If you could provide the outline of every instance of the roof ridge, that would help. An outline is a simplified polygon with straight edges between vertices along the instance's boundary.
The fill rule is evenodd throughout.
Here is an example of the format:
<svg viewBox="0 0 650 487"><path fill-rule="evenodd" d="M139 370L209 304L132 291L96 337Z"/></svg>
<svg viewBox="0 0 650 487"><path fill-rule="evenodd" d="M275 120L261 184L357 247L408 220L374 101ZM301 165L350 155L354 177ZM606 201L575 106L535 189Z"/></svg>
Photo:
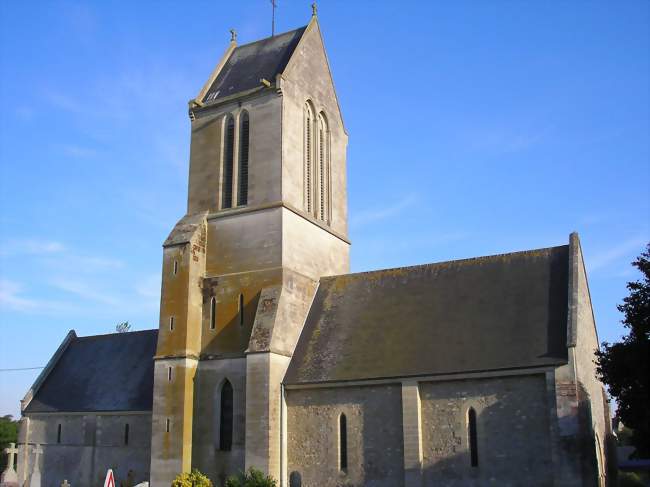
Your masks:
<svg viewBox="0 0 650 487"><path fill-rule="evenodd" d="M534 254L561 248L568 247L568 243L564 245L553 246L527 250L502 253L459 259L453 259L448 261L444 261L406 266L365 271L321 277L321 280L330 280L342 277L353 277L383 272L394 271L412 270L420 268L429 268L451 264L459 264L471 262L488 261L509 256L517 256L527 254Z"/></svg>
<svg viewBox="0 0 650 487"><path fill-rule="evenodd" d="M300 30L306 29L308 25L306 25L284 32L270 36L265 37L254 41L248 42L244 44L237 45L236 49L252 45L253 44L261 42L288 34L294 33Z"/></svg>
<svg viewBox="0 0 650 487"><path fill-rule="evenodd" d="M74 341L84 340L91 339L105 338L113 336L133 334L140 334L145 333L158 332L158 329L149 329L147 330L139 330L124 332L117 332L100 334L84 336L81 337L79 336L74 339Z"/></svg>

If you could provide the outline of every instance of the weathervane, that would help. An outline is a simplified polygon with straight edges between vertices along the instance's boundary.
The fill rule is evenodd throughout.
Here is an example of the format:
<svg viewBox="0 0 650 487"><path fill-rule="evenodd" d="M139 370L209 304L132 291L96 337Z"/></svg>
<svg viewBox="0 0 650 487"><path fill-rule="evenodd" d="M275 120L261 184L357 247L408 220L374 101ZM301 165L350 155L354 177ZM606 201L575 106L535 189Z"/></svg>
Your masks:
<svg viewBox="0 0 650 487"><path fill-rule="evenodd" d="M312 8L312 14L313 16L317 16L317 8L318 10L317 3L315 2L313 2L311 6Z"/></svg>
<svg viewBox="0 0 650 487"><path fill-rule="evenodd" d="M276 1L278 0L270 0L270 1L272 5L272 36L274 36L275 26L275 15Z"/></svg>
<svg viewBox="0 0 650 487"><path fill-rule="evenodd" d="M231 42L236 42L237 38L237 33L235 29L230 29L231 37Z"/></svg>

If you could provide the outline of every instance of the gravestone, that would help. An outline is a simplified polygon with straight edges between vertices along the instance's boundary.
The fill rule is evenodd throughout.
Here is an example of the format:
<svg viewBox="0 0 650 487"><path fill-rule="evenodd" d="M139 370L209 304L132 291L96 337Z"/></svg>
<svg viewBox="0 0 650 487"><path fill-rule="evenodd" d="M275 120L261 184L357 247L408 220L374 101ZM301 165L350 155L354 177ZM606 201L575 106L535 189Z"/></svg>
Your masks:
<svg viewBox="0 0 650 487"><path fill-rule="evenodd" d="M29 487L41 487L41 481L40 462L39 457L43 452L40 444L36 444L36 445L33 449L34 456L32 473L31 474L29 483Z"/></svg>
<svg viewBox="0 0 650 487"><path fill-rule="evenodd" d="M18 452L18 450L15 446L15 443L10 443L8 449L7 447L4 451L8 456L7 466L4 472L0 476L0 487L18 487L18 481L17 474L14 468L15 456Z"/></svg>

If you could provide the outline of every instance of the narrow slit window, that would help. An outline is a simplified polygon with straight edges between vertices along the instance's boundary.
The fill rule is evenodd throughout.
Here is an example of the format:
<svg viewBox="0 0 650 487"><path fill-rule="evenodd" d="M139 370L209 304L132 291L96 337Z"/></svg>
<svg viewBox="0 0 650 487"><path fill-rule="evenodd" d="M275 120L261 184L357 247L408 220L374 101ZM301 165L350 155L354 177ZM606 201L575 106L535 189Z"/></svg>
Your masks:
<svg viewBox="0 0 650 487"><path fill-rule="evenodd" d="M166 420L166 432L169 433L170 431L170 420L168 417Z"/></svg>
<svg viewBox="0 0 650 487"><path fill-rule="evenodd" d="M239 297L238 306L239 323L243 328L244 322L244 298L243 294L240 294Z"/></svg>
<svg viewBox="0 0 650 487"><path fill-rule="evenodd" d="M347 438L347 420L345 414L341 414L339 420L339 456L340 470L343 471L347 471L348 463Z"/></svg>
<svg viewBox="0 0 650 487"><path fill-rule="evenodd" d="M227 379L222 385L220 397L220 418L219 441L219 449L225 451L230 451L232 447L233 427L233 389L231 384Z"/></svg>
<svg viewBox="0 0 650 487"><path fill-rule="evenodd" d="M174 316L170 316L169 319L169 327L170 331L173 331L174 329Z"/></svg>
<svg viewBox="0 0 650 487"><path fill-rule="evenodd" d="M238 206L247 205L248 201L248 191L249 157L250 123L248 113L244 112L242 116L240 131L239 157L238 178L238 183L239 185L237 202Z"/></svg>
<svg viewBox="0 0 650 487"><path fill-rule="evenodd" d="M128 423L126 425L125 423L124 436L124 445L128 445L129 443L129 433L130 427Z"/></svg>
<svg viewBox="0 0 650 487"><path fill-rule="evenodd" d="M172 366L168 367L168 381L170 381L171 383L172 377L172 367L170 367Z"/></svg>
<svg viewBox="0 0 650 487"><path fill-rule="evenodd" d="M472 468L478 466L477 435L476 414L474 409L470 408L468 411L468 440L470 452L470 459Z"/></svg>
<svg viewBox="0 0 650 487"><path fill-rule="evenodd" d="M173 267L173 275L176 275L178 271L178 261L174 260Z"/></svg>
<svg viewBox="0 0 650 487"><path fill-rule="evenodd" d="M233 185L233 170L234 148L234 138L235 126L233 117L229 117L226 126L224 157L223 171L222 206L224 209L232 207Z"/></svg>
<svg viewBox="0 0 650 487"><path fill-rule="evenodd" d="M59 444L61 443L62 431L62 424L59 423L57 427L57 443Z"/></svg>
<svg viewBox="0 0 650 487"><path fill-rule="evenodd" d="M212 330L216 329L216 298L212 296L210 304L210 329Z"/></svg>

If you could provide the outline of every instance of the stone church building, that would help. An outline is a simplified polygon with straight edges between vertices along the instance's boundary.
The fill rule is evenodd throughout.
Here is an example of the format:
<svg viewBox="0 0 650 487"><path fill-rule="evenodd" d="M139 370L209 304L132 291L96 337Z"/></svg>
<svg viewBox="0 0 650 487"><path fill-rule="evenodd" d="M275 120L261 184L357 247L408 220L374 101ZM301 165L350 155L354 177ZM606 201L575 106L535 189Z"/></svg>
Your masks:
<svg viewBox="0 0 650 487"><path fill-rule="evenodd" d="M605 486L608 472L609 409L602 385L596 380L593 353L598 343L582 252L577 234L555 247L402 268L350 274L346 184L346 149L348 138L315 13L307 26L238 47L235 36L199 94L189 103L191 138L187 211L163 243L161 307L158 330L85 337L70 332L23 400L18 459L19 485L58 487L66 478L73 487L101 486L108 467L125 486L149 479L152 487L168 487L177 473L197 467L219 486L227 476L252 466L270 474L283 486L326 487L332 486L417 487L441 485L468 486Z"/></svg>

